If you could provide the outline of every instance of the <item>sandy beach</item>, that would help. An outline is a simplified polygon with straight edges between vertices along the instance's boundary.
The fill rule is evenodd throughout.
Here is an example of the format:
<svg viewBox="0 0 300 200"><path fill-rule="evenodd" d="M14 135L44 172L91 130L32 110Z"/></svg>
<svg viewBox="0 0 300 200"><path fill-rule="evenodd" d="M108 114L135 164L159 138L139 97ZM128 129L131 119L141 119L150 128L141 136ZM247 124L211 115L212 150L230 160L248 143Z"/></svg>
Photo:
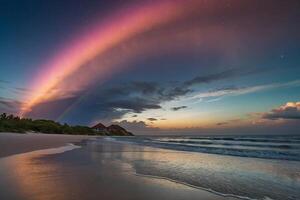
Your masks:
<svg viewBox="0 0 300 200"><path fill-rule="evenodd" d="M91 138L94 136L72 135L63 135L43 134L31 133L27 134L9 133L0 133L0 158L3 157L12 155L22 153L33 151L35 150L51 148L64 146L68 143L74 143L79 142L85 139Z"/></svg>
<svg viewBox="0 0 300 200"><path fill-rule="evenodd" d="M0 172L1 179L0 184L0 199L54 199L58 200L67 199L147 199L200 199L211 200L234 199L229 197L226 198L210 192L160 178L156 178L137 175L134 169L127 163L122 161L122 156L132 156L143 149L139 147L131 146L127 146L106 142L105 145L94 145L90 143L79 148L66 144L88 138L79 136L28 135L0 134L1 145ZM59 146L66 146L59 148L53 148Z"/></svg>
<svg viewBox="0 0 300 200"><path fill-rule="evenodd" d="M181 150L183 145L164 146L156 142L166 140L162 138L127 137L100 137L32 134L27 135L6 133L0 135L1 150L0 167L0 199L11 200L23 199L28 200L37 199L54 200L99 199L125 200L144 199L173 199L177 200L194 199L212 200L253 199L299 199L300 178L299 171L300 162L296 160L266 159L251 157L246 157L197 152ZM177 138L177 140L188 140L184 139ZM179 150L174 150L178 146Z"/></svg>

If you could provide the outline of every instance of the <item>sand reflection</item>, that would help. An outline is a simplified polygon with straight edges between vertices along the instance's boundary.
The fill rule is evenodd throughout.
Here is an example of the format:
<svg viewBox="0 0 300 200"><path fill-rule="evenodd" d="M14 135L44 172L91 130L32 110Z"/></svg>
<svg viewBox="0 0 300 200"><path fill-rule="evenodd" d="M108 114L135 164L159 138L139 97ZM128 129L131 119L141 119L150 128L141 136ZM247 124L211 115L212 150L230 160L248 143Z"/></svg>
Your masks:
<svg viewBox="0 0 300 200"><path fill-rule="evenodd" d="M65 199L66 193L69 193L68 188L63 183L62 179L67 175L66 173L62 174L59 166L53 163L49 162L45 163L41 158L46 155L52 154L59 153L76 148L76 146L67 146L65 147L45 150L35 151L35 152L17 155L1 159L1 171L6 172L5 175L14 183L13 187L16 192L21 194L22 199L45 200L55 199L59 200L61 199Z"/></svg>

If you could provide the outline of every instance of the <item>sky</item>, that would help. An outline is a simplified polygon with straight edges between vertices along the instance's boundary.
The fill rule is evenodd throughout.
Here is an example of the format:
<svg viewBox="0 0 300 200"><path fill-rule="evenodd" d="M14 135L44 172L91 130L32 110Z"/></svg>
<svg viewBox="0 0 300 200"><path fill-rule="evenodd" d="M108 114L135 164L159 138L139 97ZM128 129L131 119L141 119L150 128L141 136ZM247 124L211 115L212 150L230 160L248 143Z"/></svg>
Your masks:
<svg viewBox="0 0 300 200"><path fill-rule="evenodd" d="M60 0L49 1L29 0L25 1L1 0L0 8L0 112L12 113L24 117L49 119L65 123L91 126L101 122L107 125L118 124L137 134L289 134L300 134L300 2L296 0L220 0L139 0L133 1L110 0L84 1Z"/></svg>

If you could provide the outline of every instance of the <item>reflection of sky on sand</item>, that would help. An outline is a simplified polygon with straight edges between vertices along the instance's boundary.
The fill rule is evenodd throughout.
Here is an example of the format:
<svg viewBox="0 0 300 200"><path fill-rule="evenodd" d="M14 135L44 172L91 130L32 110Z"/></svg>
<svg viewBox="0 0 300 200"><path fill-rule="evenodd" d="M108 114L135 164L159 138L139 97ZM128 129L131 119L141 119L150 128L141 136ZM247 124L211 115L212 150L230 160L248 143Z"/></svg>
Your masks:
<svg viewBox="0 0 300 200"><path fill-rule="evenodd" d="M283 199L288 193L294 199L300 198L300 162L294 161L271 160L250 158L237 157L197 153L183 152L132 145L122 145L122 143L113 143L107 146L107 142L97 141L92 146L94 152L105 152L107 158L122 160L122 163L126 162L131 164L136 173L154 176L162 177L204 188L207 188L225 194L232 194L255 198L271 197L275 199Z"/></svg>
<svg viewBox="0 0 300 200"><path fill-rule="evenodd" d="M145 186L154 185L159 188L166 188L186 191L191 192L199 191L201 193L201 197L208 200L210 199L215 200L219 199L223 199L223 196L221 195L216 196L217 193L206 192L205 190L199 190L195 187L191 185L185 184L162 177L137 174L137 170L133 164L133 162L144 162L152 158L155 163L156 159L162 156L167 156L172 153L176 157L176 152L162 149L157 149L148 147L144 147L133 145L121 145L118 143L110 142L94 141L89 144L88 148L90 148L91 156L94 162L99 162L99 158L102 158L101 163L107 165L109 162L109 167L112 171L116 171L121 172L123 176L132 176L133 172L136 176L134 178L130 178L127 180L137 179ZM227 200L238 198L230 197L226 197ZM192 192L189 197L192 198ZM184 200L187 197L183 197Z"/></svg>
<svg viewBox="0 0 300 200"><path fill-rule="evenodd" d="M43 199L47 200L54 199L63 199L63 196L60 195L64 193L65 188L60 179L63 177L59 170L59 166L54 164L49 163L45 164L40 158L44 155L47 155L60 153L77 148L79 146L71 145L62 147L44 150L40 150L29 153L21 154L5 158L0 160L1 168L0 173L3 173L15 182L14 189L22 194L22 199L29 199L38 200Z"/></svg>
<svg viewBox="0 0 300 200"><path fill-rule="evenodd" d="M130 146L126 147L122 145L109 144L101 147L88 144L88 147L60 154L54 154L50 151L40 151L8 157L0 160L0 175L11 181L11 190L7 193L17 193L17 198L10 194L7 199L18 199L42 200L90 199L122 199L135 200L142 199L164 199L168 198L177 200L184 199L188 195L190 199L198 199L202 197L208 200L221 200L224 198L216 195L180 184L164 180L135 176L132 165L123 161L128 158L132 159L137 158L143 160L145 156L141 148ZM2 192L7 189L7 182L2 182L4 187L0 191L0 200L3 196Z"/></svg>
<svg viewBox="0 0 300 200"><path fill-rule="evenodd" d="M274 199L283 199L288 195L293 199L297 199L300 195L300 171L299 162L245 158L197 153L183 152L111 142L100 139L96 141L90 141L83 148L60 154L46 155L52 151L39 151L0 159L0 175L4 181L10 180L16 191L25 199L59 199L78 199L83 195L95 199L100 196L107 199L140 199L146 195L148 199L167 197L178 199L183 199L187 194L191 195L191 199L197 199L197 195L204 195L206 199L224 199L220 196L216 196L210 193L165 180L134 176L134 173L162 177L227 194L233 194L258 198L270 197ZM0 182L0 186L5 185L9 182ZM61 149L54 153L65 151Z"/></svg>

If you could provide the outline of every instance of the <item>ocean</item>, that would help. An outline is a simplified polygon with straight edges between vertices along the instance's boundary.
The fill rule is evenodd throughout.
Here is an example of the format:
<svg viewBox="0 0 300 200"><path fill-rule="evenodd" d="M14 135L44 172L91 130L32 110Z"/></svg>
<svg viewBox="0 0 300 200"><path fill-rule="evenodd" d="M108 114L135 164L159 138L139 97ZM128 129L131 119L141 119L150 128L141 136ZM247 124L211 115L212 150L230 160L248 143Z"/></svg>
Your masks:
<svg viewBox="0 0 300 200"><path fill-rule="evenodd" d="M155 147L186 151L207 153L236 156L247 157L263 158L268 159L274 159L291 160L300 161L300 136L218 136L208 137L198 136L200 137L192 136L174 136L172 137L146 137L126 138L120 139L123 141Z"/></svg>
<svg viewBox="0 0 300 200"><path fill-rule="evenodd" d="M300 199L300 136L189 136L183 137L175 136L167 137L148 137L106 138L106 140L127 144L131 144L146 147L138 157L132 155L128 157L124 156L122 159L131 164L138 175L162 178L189 185L193 187L204 189L223 196L237 197L243 199L268 199L281 200L286 199L293 200ZM153 149L157 150L153 154Z"/></svg>

